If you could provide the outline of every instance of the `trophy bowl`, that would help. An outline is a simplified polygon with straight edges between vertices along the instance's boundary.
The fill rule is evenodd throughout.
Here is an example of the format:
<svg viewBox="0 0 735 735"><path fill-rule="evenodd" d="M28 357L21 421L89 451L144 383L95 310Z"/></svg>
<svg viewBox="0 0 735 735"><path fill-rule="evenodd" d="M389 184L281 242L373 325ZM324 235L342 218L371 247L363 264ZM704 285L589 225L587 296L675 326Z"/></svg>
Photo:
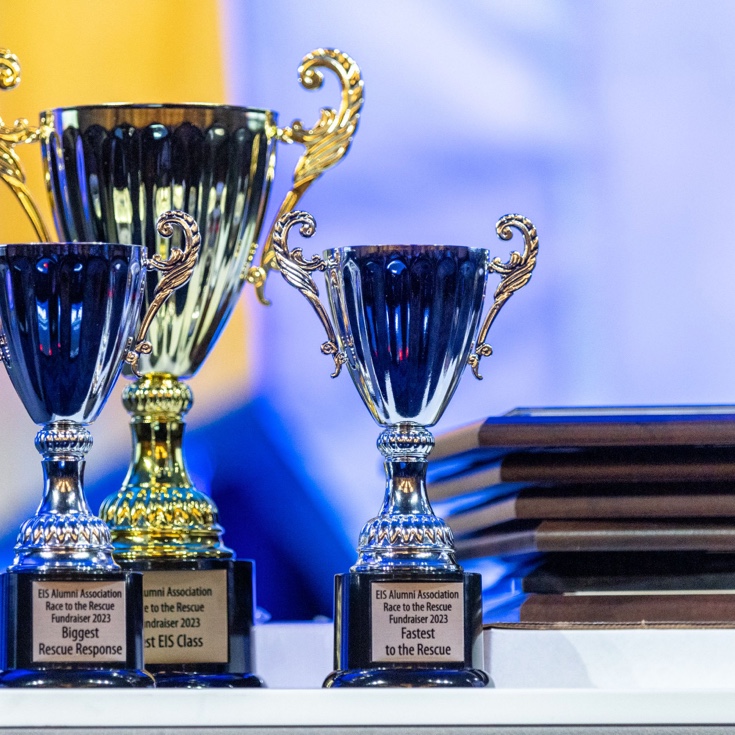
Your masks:
<svg viewBox="0 0 735 735"><path fill-rule="evenodd" d="M42 501L35 515L21 524L14 563L2 576L4 624L2 686L152 686L153 680L143 669L142 575L123 571L114 560L111 536L105 523L91 513L83 493L84 457L93 444L87 425L97 418L125 362L134 366L151 345L144 338L147 323L178 282L185 281L195 259L197 247L196 222L181 212L168 212L158 223L159 231L171 234L175 222L185 228L186 250L176 250L168 261L148 259L142 246L104 243L41 243L0 245L0 356L15 389L32 420L43 427L36 436L36 446L42 456L45 481ZM138 330L146 270L166 272L155 299Z"/></svg>
<svg viewBox="0 0 735 735"><path fill-rule="evenodd" d="M198 220L202 238L200 257L189 284L178 290L150 324L149 337L154 349L141 355L134 381L123 390L123 403L131 415L133 446L131 466L121 488L105 500L99 513L111 528L116 560L125 566L144 571L144 594L158 595L160 590L205 587L218 602L203 625L207 632L202 646L188 646L186 635L171 645L155 626L166 626L169 621L150 615L151 635L146 637L146 665L162 686L258 686L259 680L248 673L253 601L251 562L234 560L233 552L224 545L216 506L208 496L195 487L187 471L183 446L184 416L192 404L192 393L185 380L199 369L227 321L245 282L253 284L262 303L267 273L275 266L271 232L267 233L258 265L254 263L276 164L277 142L305 146L294 171L293 184L279 207L276 219L293 208L312 183L347 154L359 118L363 86L358 66L349 56L338 50L319 49L305 56L299 69L300 84L311 90L322 87L324 70L336 75L342 90L339 108L323 110L313 129L297 120L283 129L277 126L277 114L270 110L206 104L114 104L61 108L44 112L36 129L22 120L0 132L0 175L13 189L43 238L42 221L28 194L14 146L40 140L56 227L65 239L98 239L143 244L150 255L164 256L176 243L161 240L153 225L160 211L174 206L188 212ZM0 85L9 88L17 81L17 58L0 51L0 67L8 70ZM143 303L153 303L156 283L148 283ZM159 606L158 601L146 607L146 614Z"/></svg>
<svg viewBox="0 0 735 735"><path fill-rule="evenodd" d="M513 252L507 262L491 258L486 249L443 245L373 245L337 248L305 260L301 247L288 250L288 230L298 223L302 235L311 237L316 224L309 213L294 211L281 218L274 233L274 247L281 274L311 302L328 335L320 350L334 359L336 377L345 364L358 392L376 422L384 427L377 444L385 459L386 489L380 513L365 524L360 534L357 560L348 574L337 575L335 597L335 670L324 683L328 687L379 686L486 686L489 682L482 660L481 575L464 572L456 559L451 529L432 510L426 491L427 458L435 442L428 428L440 419L468 363L479 379L479 360L493 351L485 341L489 329L506 300L529 280L536 261L538 241L532 222L518 215L507 215L496 224L499 237L510 240L513 227L524 235L524 253ZM491 306L478 331L487 278L492 271L502 275ZM324 271L332 319L322 304L311 272Z"/></svg>

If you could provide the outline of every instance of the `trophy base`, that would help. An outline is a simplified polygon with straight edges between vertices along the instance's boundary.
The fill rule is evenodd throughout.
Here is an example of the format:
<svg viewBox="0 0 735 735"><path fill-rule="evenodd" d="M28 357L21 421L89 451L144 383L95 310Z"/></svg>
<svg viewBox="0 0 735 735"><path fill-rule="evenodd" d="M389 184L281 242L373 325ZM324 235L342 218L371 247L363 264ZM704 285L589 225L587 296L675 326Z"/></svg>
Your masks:
<svg viewBox="0 0 735 735"><path fill-rule="evenodd" d="M142 626L143 622L141 575L119 571L101 572L62 569L46 571L9 571L0 575L4 621L1 687L153 687L153 678L143 670Z"/></svg>
<svg viewBox="0 0 735 735"><path fill-rule="evenodd" d="M492 682L483 670L481 581L480 574L457 572L396 571L387 573L355 572L335 576L335 670L324 682L324 687L484 687Z"/></svg>
<svg viewBox="0 0 735 735"><path fill-rule="evenodd" d="M97 669L77 670L44 669L28 670L10 670L0 674L0 687L32 687L36 688L51 687L81 688L98 687L153 687L153 681L150 675L144 671L138 670L101 670Z"/></svg>
<svg viewBox="0 0 735 735"><path fill-rule="evenodd" d="M479 687L492 686L489 677L484 671L477 669L425 669L417 667L392 668L375 668L340 671L336 671L329 675L322 686L327 688L350 687Z"/></svg>
<svg viewBox="0 0 735 735"><path fill-rule="evenodd" d="M212 674L194 673L190 674L174 672L170 673L155 673L156 688L264 688L264 682L255 674Z"/></svg>
<svg viewBox="0 0 735 735"><path fill-rule="evenodd" d="M248 688L264 686L263 681L252 672L251 632L254 615L254 566L252 561L225 559L141 559L119 562L124 568L142 572L143 580L144 653L146 670L155 678L157 687L178 688Z"/></svg>

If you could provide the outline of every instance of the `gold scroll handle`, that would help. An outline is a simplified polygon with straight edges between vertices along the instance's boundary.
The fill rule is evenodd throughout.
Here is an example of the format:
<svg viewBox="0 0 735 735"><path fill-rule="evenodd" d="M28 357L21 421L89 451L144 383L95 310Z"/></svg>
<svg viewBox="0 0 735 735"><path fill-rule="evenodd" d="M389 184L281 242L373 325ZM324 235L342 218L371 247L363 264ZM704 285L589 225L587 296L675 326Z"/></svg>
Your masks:
<svg viewBox="0 0 735 735"><path fill-rule="evenodd" d="M157 222L158 233L164 237L169 238L173 235L175 225L181 226L185 240L185 249L173 248L166 260L156 253L152 258L146 258L144 264L146 268L158 271L163 274L155 287L154 296L141 323L137 336L129 338L124 362L129 364L134 375L142 377L137 365L142 354L151 354L152 346L145 336L156 314L168 297L177 289L188 282L196 262L201 242L201 238L198 226L194 218L182 211L173 210L162 213Z"/></svg>
<svg viewBox="0 0 735 735"><path fill-rule="evenodd" d="M518 214L507 214L496 223L496 231L501 240L509 240L513 237L512 227L522 233L524 241L524 250L522 255L516 251L511 252L509 260L505 263L498 258L494 258L489 265L489 271L500 274L501 280L494 294L494 301L478 333L475 349L469 357L468 361L476 378L482 380L479 370L480 359L491 355L493 351L491 346L485 342L489 330L500 310L513 293L528 283L536 263L538 240L536 229L530 220Z"/></svg>
<svg viewBox="0 0 735 735"><path fill-rule="evenodd" d="M278 267L286 281L300 291L312 305L326 332L328 340L321 345L322 354L333 356L336 371L330 376L337 377L346 361L346 354L340 350L337 336L327 313L319 298L319 290L310 274L315 270L323 271L338 266L338 260L325 260L316 255L309 260L304 260L302 248L296 248L289 251L287 241L290 229L295 225L300 224L300 234L305 237L311 237L316 229L316 223L312 215L303 211L291 211L280 217L275 224L272 237L274 256Z"/></svg>
<svg viewBox="0 0 735 735"><path fill-rule="evenodd" d="M47 242L51 239L47 228L27 186L25 175L20 159L14 149L16 145L35 142L43 135L42 129L30 126L27 120L23 119L16 120L12 126L7 127L0 117L0 177L13 191L31 222L36 234L41 241ZM21 70L16 55L4 48L0 48L0 90L11 90L19 84Z"/></svg>
<svg viewBox="0 0 735 735"><path fill-rule="evenodd" d="M277 265L274 250L275 229L282 216L294 208L310 185L328 169L340 161L348 151L358 124L360 110L363 103L363 84L359 68L350 56L336 49L318 49L304 57L298 71L300 82L305 89L314 90L321 88L324 78L321 69L330 70L337 75L341 88L341 101L339 109L322 108L320 118L313 128L305 129L301 120L295 120L290 127L278 129L278 139L287 144L300 143L305 149L295 167L292 187L281 204L265 243L259 266L252 266L258 242L251 245L243 275L256 289L259 300L264 304L270 304L264 294L264 287L268 272Z"/></svg>

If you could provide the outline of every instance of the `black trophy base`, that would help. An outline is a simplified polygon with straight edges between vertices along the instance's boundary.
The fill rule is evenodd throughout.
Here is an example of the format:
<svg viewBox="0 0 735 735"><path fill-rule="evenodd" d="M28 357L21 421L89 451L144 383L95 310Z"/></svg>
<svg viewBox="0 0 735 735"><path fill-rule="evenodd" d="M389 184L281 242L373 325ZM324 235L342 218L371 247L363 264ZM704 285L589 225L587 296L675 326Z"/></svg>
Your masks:
<svg viewBox="0 0 735 735"><path fill-rule="evenodd" d="M7 687L33 687L37 688L52 687L84 688L99 687L152 687L154 683L152 677L144 671L138 671L123 669L104 670L98 669L71 669L67 670L59 669L21 669L3 672L0 676L0 686Z"/></svg>
<svg viewBox="0 0 735 735"><path fill-rule="evenodd" d="M47 572L11 571L1 574L4 629L2 641L2 668L0 686L14 688L153 687L155 681L143 668L142 623L142 575L125 572L87 572L56 570Z"/></svg>
<svg viewBox="0 0 735 735"><path fill-rule="evenodd" d="M251 631L254 620L254 565L252 561L225 559L163 559L151 560L120 561L122 567L143 572L145 667L155 679L156 688L256 688L265 685L252 671ZM187 596L170 596L171 588L192 593Z"/></svg>
<svg viewBox="0 0 735 735"><path fill-rule="evenodd" d="M482 667L482 608L480 575L471 573L427 572L353 573L335 577L335 671L327 677L323 686L328 688L351 687L478 687L493 686L490 678Z"/></svg>
<svg viewBox="0 0 735 735"><path fill-rule="evenodd" d="M155 673L156 688L263 688L264 682L256 675L251 673L235 674L217 674L197 672L189 674L185 673L178 674L174 672Z"/></svg>

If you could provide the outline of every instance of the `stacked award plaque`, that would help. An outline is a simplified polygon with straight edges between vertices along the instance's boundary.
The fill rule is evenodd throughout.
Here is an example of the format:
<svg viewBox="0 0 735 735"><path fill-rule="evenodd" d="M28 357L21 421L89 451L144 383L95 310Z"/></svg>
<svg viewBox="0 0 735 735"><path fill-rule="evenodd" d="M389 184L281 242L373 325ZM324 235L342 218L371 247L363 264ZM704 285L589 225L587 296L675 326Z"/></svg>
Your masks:
<svg viewBox="0 0 735 735"><path fill-rule="evenodd" d="M735 406L687 406L558 408L518 409L439 436L428 488L434 501L441 501L461 559L495 566L497 578L485 575L485 620L553 625L604 624L731 624L735 617L735 599L732 594L735 573Z"/></svg>
<svg viewBox="0 0 735 735"><path fill-rule="evenodd" d="M320 350L334 359L336 377L345 365L368 409L383 429L378 441L388 477L383 507L361 532L356 565L336 579L335 669L324 686L486 686L481 640L481 579L457 564L451 529L432 512L426 493L426 466L434 440L427 428L438 422L468 363L479 379L479 359L492 353L486 335L505 301L530 279L539 246L534 226L526 218L511 214L498 221L497 234L507 241L517 229L524 245L505 262L481 248L432 245L386 245L336 248L307 260L286 242L294 224L305 237L314 234L315 220L294 208L312 182L347 154L362 106L362 81L355 61L340 51L320 49L306 56L298 73L306 89L321 87L323 69L335 73L342 87L339 109L325 109L312 130L298 122L280 129L271 110L197 104L106 104L44 111L37 127L22 121L0 129L0 176L15 192L42 242L0 246L0 356L32 419L43 427L36 438L46 477L42 506L20 529L14 564L3 576L4 655L0 683L6 686L258 687L263 684L252 671L250 640L254 605L253 568L224 545L216 507L188 476L183 448L184 417L193 401L186 381L200 368L226 321L245 282L253 284L263 304L266 276L274 267L311 302L328 335ZM84 456L92 442L87 426L98 415L124 363L131 380L122 395L132 420L133 458L122 487L104 502L98 519L88 510L82 487ZM254 265L279 141L305 146L288 193L265 240L259 265ZM55 223L63 242L53 242L28 190L15 146L40 141ZM17 85L20 71L16 56L0 49L0 89ZM487 278L493 272L501 275L491 308L480 322ZM322 306L312 272L324 271L332 315Z"/></svg>

